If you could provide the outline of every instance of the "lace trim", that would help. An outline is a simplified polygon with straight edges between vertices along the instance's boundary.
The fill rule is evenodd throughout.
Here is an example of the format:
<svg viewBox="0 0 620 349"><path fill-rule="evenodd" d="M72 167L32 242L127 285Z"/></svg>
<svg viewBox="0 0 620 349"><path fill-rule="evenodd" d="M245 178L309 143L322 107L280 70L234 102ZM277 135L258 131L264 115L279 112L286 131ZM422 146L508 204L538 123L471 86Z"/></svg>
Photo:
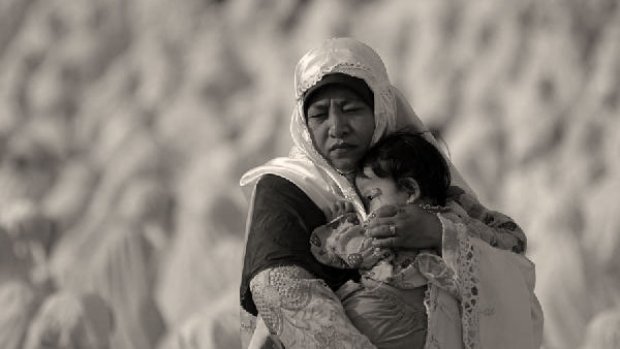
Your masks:
<svg viewBox="0 0 620 349"><path fill-rule="evenodd" d="M368 84L376 82L376 78L372 74L372 70L367 66L359 62L341 62L328 66L321 66L318 72L312 75L304 78L296 87L295 96L299 100L303 97L304 93L314 86L326 75L332 73L344 73L365 80Z"/></svg>
<svg viewBox="0 0 620 349"><path fill-rule="evenodd" d="M479 327L479 272L478 268L479 262L479 257L478 253L464 231L466 227L461 224L456 224L459 236L459 246L461 252L457 258L458 268L458 273L460 281L460 286L462 317L463 341L465 348L480 348Z"/></svg>

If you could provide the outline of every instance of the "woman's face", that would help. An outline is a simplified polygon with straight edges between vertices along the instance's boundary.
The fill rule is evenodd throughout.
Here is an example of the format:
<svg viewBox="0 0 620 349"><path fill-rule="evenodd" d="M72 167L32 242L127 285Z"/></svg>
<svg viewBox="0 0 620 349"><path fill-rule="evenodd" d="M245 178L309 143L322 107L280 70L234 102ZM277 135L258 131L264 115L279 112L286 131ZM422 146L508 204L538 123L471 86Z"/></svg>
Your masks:
<svg viewBox="0 0 620 349"><path fill-rule="evenodd" d="M370 145L375 128L374 111L359 96L349 89L343 86L334 84L325 86L310 96L306 103L307 107L306 115L308 128L313 142L319 153L327 159L333 167L342 172L348 173L356 170L358 161L364 156Z"/></svg>

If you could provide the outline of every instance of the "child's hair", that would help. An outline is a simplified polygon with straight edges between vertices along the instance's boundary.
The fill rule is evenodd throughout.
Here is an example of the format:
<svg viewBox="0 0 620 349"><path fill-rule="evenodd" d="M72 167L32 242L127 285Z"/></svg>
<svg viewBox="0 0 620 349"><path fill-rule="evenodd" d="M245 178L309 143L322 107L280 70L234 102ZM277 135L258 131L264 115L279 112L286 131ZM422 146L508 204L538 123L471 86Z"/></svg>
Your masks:
<svg viewBox="0 0 620 349"><path fill-rule="evenodd" d="M424 138L421 133L404 129L385 137L372 147L360 162L362 172L365 167L370 167L377 176L381 178L389 177L395 181L400 190L408 190L403 179L410 177L416 180L421 192L421 196L432 201L436 205L445 205L447 194L451 181L451 177L449 167L445 159L438 149Z"/></svg>

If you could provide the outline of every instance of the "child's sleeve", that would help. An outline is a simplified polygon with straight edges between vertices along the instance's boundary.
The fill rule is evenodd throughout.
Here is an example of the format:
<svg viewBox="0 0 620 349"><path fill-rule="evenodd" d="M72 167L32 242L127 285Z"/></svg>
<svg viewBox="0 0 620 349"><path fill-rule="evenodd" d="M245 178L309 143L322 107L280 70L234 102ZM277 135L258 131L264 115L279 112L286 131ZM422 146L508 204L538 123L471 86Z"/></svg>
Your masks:
<svg viewBox="0 0 620 349"><path fill-rule="evenodd" d="M411 289L423 286L429 283L434 284L453 295L457 299L460 297L456 280L455 272L448 266L442 258L432 251L420 251L413 259L410 264L397 272L390 281L392 285L402 289Z"/></svg>
<svg viewBox="0 0 620 349"><path fill-rule="evenodd" d="M458 187L452 186L449 190L448 197L452 204L456 203L467 215L460 217L468 228L467 231L474 236L488 243L492 246L505 250L509 250L517 253L524 254L527 246L527 239L521 228L509 217L499 212L489 210L478 202L476 198Z"/></svg>
<svg viewBox="0 0 620 349"><path fill-rule="evenodd" d="M366 236L363 227L358 224L358 221L353 222L344 220L339 222L336 226L329 224L316 228L311 235L310 242L310 249L314 257L321 263L334 267L345 269L367 269L373 266L381 259L386 257L384 249L378 249L372 246L372 239Z"/></svg>
<svg viewBox="0 0 620 349"><path fill-rule="evenodd" d="M312 233L310 239L310 250L313 255L320 263L338 268L349 268L336 252L335 246L332 246L333 242L338 240L335 235L339 233L339 229L330 225L323 225L315 229Z"/></svg>

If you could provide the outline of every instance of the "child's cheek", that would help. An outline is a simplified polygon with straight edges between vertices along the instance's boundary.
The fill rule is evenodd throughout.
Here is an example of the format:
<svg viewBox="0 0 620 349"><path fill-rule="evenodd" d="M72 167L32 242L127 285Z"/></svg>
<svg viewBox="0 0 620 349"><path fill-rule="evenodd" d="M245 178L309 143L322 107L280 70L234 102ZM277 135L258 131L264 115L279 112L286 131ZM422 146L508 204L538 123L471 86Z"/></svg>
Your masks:
<svg viewBox="0 0 620 349"><path fill-rule="evenodd" d="M372 200L369 205L369 212L371 213L375 211L384 205L383 199L381 198L376 198Z"/></svg>

